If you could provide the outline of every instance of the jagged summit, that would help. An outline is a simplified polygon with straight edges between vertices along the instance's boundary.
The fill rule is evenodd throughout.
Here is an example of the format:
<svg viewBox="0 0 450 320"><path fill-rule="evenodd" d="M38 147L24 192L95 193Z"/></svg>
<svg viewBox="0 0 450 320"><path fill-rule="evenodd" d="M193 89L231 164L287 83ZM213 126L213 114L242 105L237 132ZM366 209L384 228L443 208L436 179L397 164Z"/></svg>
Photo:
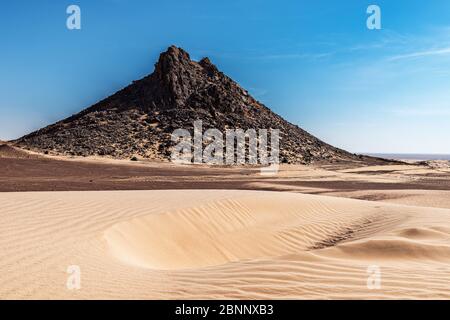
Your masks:
<svg viewBox="0 0 450 320"><path fill-rule="evenodd" d="M153 73L133 83L116 93L73 116L20 138L15 142L19 146L39 151L46 151L52 153L84 156L97 155L124 158L134 155L154 159L169 159L172 146L170 135L176 128L192 129L194 120L203 120L203 128L216 128L223 131L227 128L255 129L266 128L280 129L280 161L284 163L310 163L316 161L359 160L357 156L331 146L321 141L300 128L286 121L256 100L245 90L218 69L207 57L197 62L191 60L187 52L175 46L170 46L166 51L160 54Z"/></svg>
<svg viewBox="0 0 450 320"><path fill-rule="evenodd" d="M155 72L158 74L164 74L177 66L183 65L185 66L192 63L189 53L188 53L181 48L175 47L177 46L171 45L166 51L161 53L157 62L155 65Z"/></svg>

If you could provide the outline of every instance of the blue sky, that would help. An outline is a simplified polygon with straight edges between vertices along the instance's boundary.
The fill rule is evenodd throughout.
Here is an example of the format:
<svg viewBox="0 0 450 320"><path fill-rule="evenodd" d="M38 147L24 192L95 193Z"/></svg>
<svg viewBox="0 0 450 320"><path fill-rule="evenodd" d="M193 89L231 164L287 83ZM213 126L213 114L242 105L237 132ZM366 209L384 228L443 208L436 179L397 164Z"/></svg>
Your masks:
<svg viewBox="0 0 450 320"><path fill-rule="evenodd" d="M57 0L23 1L19 0L0 4L0 139L12 139L73 114L151 72L160 52L172 44L183 47L195 60L207 55L221 69L274 111L327 142L354 152L431 153L450 153L450 0L418 1L311 0L273 1L256 0L198 1L90 0ZM382 30L366 29L366 9L371 4L380 5L382 15ZM71 4L80 5L82 30L66 29L66 8Z"/></svg>

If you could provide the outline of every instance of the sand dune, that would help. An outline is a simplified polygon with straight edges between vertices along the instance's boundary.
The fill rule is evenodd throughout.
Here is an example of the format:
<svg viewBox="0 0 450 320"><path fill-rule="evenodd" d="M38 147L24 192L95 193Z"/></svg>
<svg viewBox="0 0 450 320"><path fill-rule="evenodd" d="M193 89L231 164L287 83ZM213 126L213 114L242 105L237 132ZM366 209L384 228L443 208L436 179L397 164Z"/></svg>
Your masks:
<svg viewBox="0 0 450 320"><path fill-rule="evenodd" d="M208 190L173 191L137 191L10 193L0 193L0 298L189 298L426 298L450 298L450 226L450 210L397 205L331 197L280 192ZM81 272L81 290L66 289L67 269L71 265L79 265ZM368 270L374 265L381 271L381 288L373 289L367 288Z"/></svg>
<svg viewBox="0 0 450 320"><path fill-rule="evenodd" d="M141 266L158 269L194 268L218 265L242 260L277 256L327 247L342 242L372 236L395 225L405 218L402 214L397 216L383 212L379 209L360 202L305 195L269 193L255 194L248 196L218 201L205 205L154 215L149 215L117 224L105 232L105 237L115 255L124 261ZM355 208L359 215L353 214Z"/></svg>

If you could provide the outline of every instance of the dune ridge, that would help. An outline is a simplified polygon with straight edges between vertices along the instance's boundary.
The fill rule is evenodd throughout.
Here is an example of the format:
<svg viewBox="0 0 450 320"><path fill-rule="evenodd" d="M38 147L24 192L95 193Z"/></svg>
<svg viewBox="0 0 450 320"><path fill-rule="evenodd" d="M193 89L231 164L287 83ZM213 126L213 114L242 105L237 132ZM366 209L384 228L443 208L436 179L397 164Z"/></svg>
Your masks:
<svg viewBox="0 0 450 320"><path fill-rule="evenodd" d="M357 218L349 209L349 204L347 200L305 196L290 194L282 195L276 194L270 197L256 194L251 196L222 200L205 205L157 214L152 214L116 224L105 232L105 237L113 253L122 260L140 266L158 269L176 269L206 267L242 260L276 256L324 248L348 241L373 236L378 232L388 230L407 217L390 215L384 211L364 203L350 203L359 210Z"/></svg>

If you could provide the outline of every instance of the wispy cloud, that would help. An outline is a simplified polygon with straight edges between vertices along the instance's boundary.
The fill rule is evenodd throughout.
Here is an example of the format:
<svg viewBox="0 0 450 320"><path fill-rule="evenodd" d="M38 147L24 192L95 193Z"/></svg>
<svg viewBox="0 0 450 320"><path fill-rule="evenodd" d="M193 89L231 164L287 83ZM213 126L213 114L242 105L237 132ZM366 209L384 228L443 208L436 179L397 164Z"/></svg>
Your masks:
<svg viewBox="0 0 450 320"><path fill-rule="evenodd" d="M353 52L366 51L370 51L380 49L392 48L396 48L407 45L414 42L413 37L407 34L402 34L389 29L384 29L379 38L375 41L351 45L344 49L344 51Z"/></svg>
<svg viewBox="0 0 450 320"><path fill-rule="evenodd" d="M423 51L418 51L406 54L396 55L388 58L389 61L394 61L413 58L417 58L431 56L436 56L449 55L450 53L450 47L445 47L447 48L434 49Z"/></svg>

